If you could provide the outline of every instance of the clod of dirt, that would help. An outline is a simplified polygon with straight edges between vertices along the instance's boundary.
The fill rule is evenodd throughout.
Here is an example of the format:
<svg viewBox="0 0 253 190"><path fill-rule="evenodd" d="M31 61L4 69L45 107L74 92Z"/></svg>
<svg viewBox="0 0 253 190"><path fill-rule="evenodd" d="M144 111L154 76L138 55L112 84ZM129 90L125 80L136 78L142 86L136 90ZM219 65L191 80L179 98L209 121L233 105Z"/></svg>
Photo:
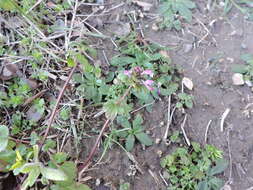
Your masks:
<svg viewBox="0 0 253 190"><path fill-rule="evenodd" d="M223 190L232 190L230 186L229 185L225 185L223 188Z"/></svg>
<svg viewBox="0 0 253 190"><path fill-rule="evenodd" d="M193 47L193 45L191 44L184 44L183 47L183 51L184 53L188 53L192 51Z"/></svg>
<svg viewBox="0 0 253 190"><path fill-rule="evenodd" d="M0 66L0 79L5 80L9 80L17 76L19 69L17 65L15 64L7 64L1 68Z"/></svg>
<svg viewBox="0 0 253 190"><path fill-rule="evenodd" d="M39 85L36 80L32 79L24 79L26 78L22 79L26 82L31 89L35 89L38 88Z"/></svg>
<svg viewBox="0 0 253 190"><path fill-rule="evenodd" d="M153 5L149 3L140 1L135 0L137 1L134 1L132 2L136 4L144 10L142 11L150 11L150 10Z"/></svg>
<svg viewBox="0 0 253 190"><path fill-rule="evenodd" d="M153 23L152 26L152 30L157 31L159 30L159 28L156 23Z"/></svg>
<svg viewBox="0 0 253 190"><path fill-rule="evenodd" d="M245 81L244 83L243 75L239 73L235 73L234 75L233 73L232 80L234 85L244 85Z"/></svg>
<svg viewBox="0 0 253 190"><path fill-rule="evenodd" d="M123 37L127 35L131 32L131 28L130 23L123 23L125 24L116 25L118 26L116 30L113 32L119 37Z"/></svg>
<svg viewBox="0 0 253 190"><path fill-rule="evenodd" d="M36 106L32 106L27 112L27 119L29 120L33 120L31 121L37 122L43 117L43 113L39 112L35 107Z"/></svg>
<svg viewBox="0 0 253 190"><path fill-rule="evenodd" d="M251 81L247 80L246 79L245 83L248 87L252 87L253 85Z"/></svg>
<svg viewBox="0 0 253 190"><path fill-rule="evenodd" d="M183 85L189 89L190 90L192 90L194 86L192 80L186 77L185 76L182 80Z"/></svg>
<svg viewBox="0 0 253 190"><path fill-rule="evenodd" d="M168 51L162 50L158 52L160 53L160 54L166 58L168 58L169 60L170 57L168 53Z"/></svg>

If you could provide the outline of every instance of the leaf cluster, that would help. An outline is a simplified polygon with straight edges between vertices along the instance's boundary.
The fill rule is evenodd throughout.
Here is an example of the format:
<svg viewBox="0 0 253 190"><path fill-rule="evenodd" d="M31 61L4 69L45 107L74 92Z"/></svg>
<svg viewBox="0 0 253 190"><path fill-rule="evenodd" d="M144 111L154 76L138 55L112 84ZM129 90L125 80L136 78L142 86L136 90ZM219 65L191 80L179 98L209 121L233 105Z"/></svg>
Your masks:
<svg viewBox="0 0 253 190"><path fill-rule="evenodd" d="M192 21L192 8L193 10L196 6L194 2L190 0L162 0L162 2L160 6L160 12L162 16L162 22L160 23L160 27L163 28L173 29L174 27L176 30L180 30L182 27L182 21L185 21L189 23Z"/></svg>
<svg viewBox="0 0 253 190"><path fill-rule="evenodd" d="M17 144L9 139L9 128L1 124L0 129L0 172L8 172L12 171L16 175L27 175L27 177L21 186L21 190L25 190L32 186L39 181L45 186L50 185L50 189L55 190L90 190L90 188L84 184L80 184L75 181L77 170L74 162L68 161L67 162L68 156L65 152L58 152L51 155L50 159L47 163L43 163L39 161L39 149L38 145L33 145L32 147L21 144ZM55 142L51 140L48 140L42 149L45 153L51 148L55 148ZM33 135L31 143L35 143L38 138ZM53 183L53 185L49 184Z"/></svg>
<svg viewBox="0 0 253 190"><path fill-rule="evenodd" d="M117 119L117 123L121 125L123 128L124 129L117 133L118 137L125 139L125 147L127 151L131 151L133 149L137 139L141 144L142 144L146 146L151 146L153 143L152 139L144 132L144 129L142 125L143 121L141 115L137 115L135 119L133 120L132 125L128 120L128 119L122 116L118 116Z"/></svg>
<svg viewBox="0 0 253 190"><path fill-rule="evenodd" d="M165 172L168 174L164 176L170 181L170 190L219 190L224 183L221 179L214 176L223 172L226 168L228 164L225 160L222 159L222 152L215 147L211 145L207 145L203 148L197 143L193 142L192 147L188 149L184 148L177 148L173 153L168 155L161 160L161 166L165 168Z"/></svg>

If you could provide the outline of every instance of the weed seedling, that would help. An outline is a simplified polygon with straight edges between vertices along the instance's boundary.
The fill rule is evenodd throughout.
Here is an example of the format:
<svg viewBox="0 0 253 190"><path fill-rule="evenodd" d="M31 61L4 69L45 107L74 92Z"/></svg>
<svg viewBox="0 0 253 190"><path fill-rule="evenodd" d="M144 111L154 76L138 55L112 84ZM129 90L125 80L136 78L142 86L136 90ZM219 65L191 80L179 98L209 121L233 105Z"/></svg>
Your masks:
<svg viewBox="0 0 253 190"><path fill-rule="evenodd" d="M177 148L172 154L168 155L161 160L161 167L165 168L165 172L164 176L170 181L170 190L219 190L224 185L223 181L214 175L219 174L225 170L228 165L226 161L222 159L222 152L215 147L211 145L207 145L203 148L197 143L193 142L192 147L188 149L184 148Z"/></svg>
<svg viewBox="0 0 253 190"><path fill-rule="evenodd" d="M193 10L196 6L194 2L190 0L162 0L162 3L160 7L160 12L162 15L162 21L160 24L160 28L166 28L171 29L175 28L176 30L180 30L182 27L182 21L186 21L186 22L190 23L192 19L192 8Z"/></svg>
<svg viewBox="0 0 253 190"><path fill-rule="evenodd" d="M127 151L131 151L133 148L135 144L136 140L137 140L142 144L146 146L149 146L153 144L153 142L151 138L145 133L142 125L143 121L141 115L137 115L135 119L133 120L132 125L131 125L127 119L123 117L119 117L117 118L117 122L123 127L128 129L127 131L123 131L119 133L118 132L118 136L124 138L125 140L125 146Z"/></svg>

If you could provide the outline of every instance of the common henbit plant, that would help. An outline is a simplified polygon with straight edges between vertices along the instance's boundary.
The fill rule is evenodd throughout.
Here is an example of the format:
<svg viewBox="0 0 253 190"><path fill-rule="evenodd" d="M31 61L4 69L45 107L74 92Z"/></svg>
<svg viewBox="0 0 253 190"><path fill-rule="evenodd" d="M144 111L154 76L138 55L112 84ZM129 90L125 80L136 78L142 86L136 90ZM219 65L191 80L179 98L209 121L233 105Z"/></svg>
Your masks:
<svg viewBox="0 0 253 190"><path fill-rule="evenodd" d="M13 172L14 175L27 175L24 182L22 183L21 190L25 190L34 185L38 181L40 181L41 185L46 186L53 183L54 184L49 186L51 190L90 190L90 188L84 184L80 184L75 181L77 170L74 162L67 161L68 157L66 153L60 152L55 153L50 156L50 160L46 163L39 160L39 146L37 145L30 146L22 144L16 144L14 141L10 140L8 127L0 124L0 172ZM44 146L41 151L49 151ZM34 142L30 142L32 143L36 142L36 139ZM50 143L48 142L46 145Z"/></svg>
<svg viewBox="0 0 253 190"><path fill-rule="evenodd" d="M238 73L239 73L243 74L245 81L249 81L253 82L253 55L249 54L243 54L241 57L241 58L245 63L245 65L238 64L233 66L233 72Z"/></svg>
<svg viewBox="0 0 253 190"><path fill-rule="evenodd" d="M130 122L124 117L120 116L117 117L117 122L127 130L122 131L118 133L118 136L124 138L125 140L125 147L127 151L131 151L133 148L135 144L136 140L137 140L142 144L148 146L152 145L153 143L152 139L145 133L142 125L143 121L141 115L137 115L135 119L133 121L131 126Z"/></svg>
<svg viewBox="0 0 253 190"><path fill-rule="evenodd" d="M192 19L192 8L193 10L196 6L194 2L190 0L162 0L161 3L162 1L160 8L160 12L162 16L162 22L160 23L160 27L163 28L167 28L171 29L175 28L176 30L180 30L182 27L182 21L186 21L186 22L190 23Z"/></svg>
<svg viewBox="0 0 253 190"><path fill-rule="evenodd" d="M223 181L219 178L214 176L223 172L226 168L228 164L225 160L222 159L222 152L215 147L211 145L206 145L203 149L198 143L192 142L192 147L188 149L184 148L177 148L173 153L168 155L161 160L161 165L165 170L164 177L170 181L170 190L219 190L224 185Z"/></svg>
<svg viewBox="0 0 253 190"><path fill-rule="evenodd" d="M129 112L133 109L133 104L137 102L140 106L152 103L155 99L158 99L162 96L168 96L174 94L178 90L180 81L178 72L179 70L176 66L172 64L170 59L166 52L167 49L161 47L155 44L150 44L133 32L129 36L121 38L117 41L119 45L119 52L120 54L113 57L110 64L110 69L107 73L103 73L98 65L91 65L84 56L79 53L75 56L78 62L82 63L84 70L84 74L75 74L73 78L77 86L77 95L82 97L86 100L96 104L102 104L107 117L110 118L114 118L118 115L128 116ZM182 104L185 105L189 102L188 99L182 99ZM144 107L149 111L151 111L151 105Z"/></svg>

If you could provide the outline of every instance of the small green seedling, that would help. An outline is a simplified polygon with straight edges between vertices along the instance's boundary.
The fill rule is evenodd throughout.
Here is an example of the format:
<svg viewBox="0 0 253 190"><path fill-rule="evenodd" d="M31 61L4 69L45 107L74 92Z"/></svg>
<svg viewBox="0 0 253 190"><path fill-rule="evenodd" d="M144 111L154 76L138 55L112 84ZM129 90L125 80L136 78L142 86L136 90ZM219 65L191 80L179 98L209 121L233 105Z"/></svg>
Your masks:
<svg viewBox="0 0 253 190"><path fill-rule="evenodd" d="M167 28L171 29L175 28L176 30L180 30L182 27L182 21L186 21L186 22L190 23L192 19L192 8L193 10L196 6L194 2L190 0L162 0L162 3L160 7L160 12L162 15L163 20L162 21L160 24L160 27L163 28Z"/></svg>
<svg viewBox="0 0 253 190"><path fill-rule="evenodd" d="M161 160L161 164L162 168L165 168L165 172L164 177L170 181L170 190L220 190L221 186L224 184L222 180L214 176L221 173L225 170L227 166L227 162L222 159L222 152L215 147L211 145L206 145L203 149L198 143L192 142L192 147L188 149L184 148L177 148L173 153L168 155Z"/></svg>
<svg viewBox="0 0 253 190"><path fill-rule="evenodd" d="M221 173L227 168L228 164L226 160L220 159L222 160L218 160L213 167L209 168L203 181L199 182L198 186L198 190L220 190L224 185L224 181L219 178L214 176Z"/></svg>
<svg viewBox="0 0 253 190"><path fill-rule="evenodd" d="M179 143L180 141L180 132L178 131L177 131L173 132L173 134L169 137L171 138L169 138L172 143Z"/></svg>
<svg viewBox="0 0 253 190"><path fill-rule="evenodd" d="M176 106L178 107L176 108L181 108L185 106L188 108L192 108L193 106L193 96L190 95L185 93L180 93L178 94L179 102L177 102Z"/></svg>
<svg viewBox="0 0 253 190"><path fill-rule="evenodd" d="M117 122L124 127L129 129L127 131L123 131L117 134L121 137L125 138L125 147L127 151L131 151L134 147L136 140L137 140L142 144L147 146L151 146L153 143L152 139L145 133L142 125L143 121L141 115L137 115L135 119L133 120L132 125L129 122L126 118L122 117L117 117Z"/></svg>

